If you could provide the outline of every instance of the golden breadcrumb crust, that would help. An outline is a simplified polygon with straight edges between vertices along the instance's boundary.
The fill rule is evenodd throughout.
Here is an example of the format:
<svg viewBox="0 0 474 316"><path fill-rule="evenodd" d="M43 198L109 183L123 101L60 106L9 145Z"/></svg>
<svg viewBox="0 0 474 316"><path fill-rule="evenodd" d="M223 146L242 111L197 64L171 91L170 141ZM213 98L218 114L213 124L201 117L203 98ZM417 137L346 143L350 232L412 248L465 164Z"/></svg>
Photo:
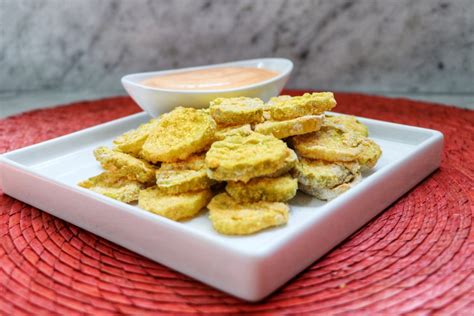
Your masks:
<svg viewBox="0 0 474 316"><path fill-rule="evenodd" d="M339 115L335 116L326 116L323 125L333 126L342 130L357 133L362 136L368 137L368 129L365 125L358 121L356 117L347 115Z"/></svg>
<svg viewBox="0 0 474 316"><path fill-rule="evenodd" d="M192 155L205 149L214 139L214 134L216 130L216 124L212 118L203 111L192 108L187 108L179 107L171 112L163 115L145 142L142 149L141 154L143 158L153 163L160 162L172 162L185 159Z"/></svg>
<svg viewBox="0 0 474 316"><path fill-rule="evenodd" d="M246 183L229 181L226 186L227 193L235 199L244 202L266 201L273 202L285 202L293 198L296 194L298 186L297 180L288 175L273 178L265 177L255 178Z"/></svg>
<svg viewBox="0 0 474 316"><path fill-rule="evenodd" d="M318 115L330 110L336 106L336 101L332 92L322 92L318 93L306 93L301 96L297 96L288 98L288 96L282 96L271 98L265 107L265 109L273 120L287 120L308 115Z"/></svg>
<svg viewBox="0 0 474 316"><path fill-rule="evenodd" d="M227 125L240 125L254 123L258 123L263 121L263 108L264 104L263 101L257 98L239 97L234 98L218 98L212 101L211 101L209 109L211 115L218 124Z"/></svg>
<svg viewBox="0 0 474 316"><path fill-rule="evenodd" d="M267 135L271 135L277 138L282 139L292 136L305 134L313 132L319 130L325 115L307 115L300 117L283 121L266 121L262 123L255 125L254 130L259 133Z"/></svg>
<svg viewBox="0 0 474 316"><path fill-rule="evenodd" d="M292 144L299 155L306 158L317 159L336 162L339 161L358 161L363 168L368 169L374 167L382 153L380 148L373 140L352 132L346 132L338 128L331 126L323 126L320 130L316 132L308 134L296 136L292 138Z"/></svg>
<svg viewBox="0 0 474 316"><path fill-rule="evenodd" d="M147 162L124 153L104 147L98 147L94 152L95 157L100 163L105 170L119 174L131 180L135 180L144 183L149 184L155 182L155 167Z"/></svg>
<svg viewBox="0 0 474 316"><path fill-rule="evenodd" d="M231 235L248 235L271 227L283 225L287 223L288 219L289 208L287 204L279 202L267 202L263 201L255 202L241 202L234 199L226 193L222 193L215 196L208 205L209 213L209 217L215 230L222 234Z"/></svg>
<svg viewBox="0 0 474 316"><path fill-rule="evenodd" d="M206 155L206 165L208 169L208 176L212 179L220 181L242 181L247 182L252 178L265 176L283 168L288 164L287 158L291 155L291 151L284 142L274 137L253 132L248 135L232 135L225 138L224 140L213 143Z"/></svg>
<svg viewBox="0 0 474 316"><path fill-rule="evenodd" d="M191 218L198 214L207 204L212 197L212 193L211 190L207 189L199 191L193 191L174 195L165 193L155 187L141 190L139 194L139 207L148 211L173 220L177 221Z"/></svg>
<svg viewBox="0 0 474 316"><path fill-rule="evenodd" d="M149 135L157 125L159 119L157 118L151 120L148 122L139 126L137 129L131 130L117 137L113 142L116 149L122 152L127 153L136 157L139 157L142 147Z"/></svg>
<svg viewBox="0 0 474 316"><path fill-rule="evenodd" d="M322 200L329 200L346 191L357 183L358 183L361 177L360 172L360 165L356 162L331 162L301 158L297 163L295 167L292 171L292 175L298 179L299 185L299 189Z"/></svg>
<svg viewBox="0 0 474 316"><path fill-rule="evenodd" d="M143 184L139 182L127 179L128 178L109 172L104 172L100 174L78 183L79 186L86 188L90 190L111 198L122 202L129 203L138 200L139 191L143 188Z"/></svg>

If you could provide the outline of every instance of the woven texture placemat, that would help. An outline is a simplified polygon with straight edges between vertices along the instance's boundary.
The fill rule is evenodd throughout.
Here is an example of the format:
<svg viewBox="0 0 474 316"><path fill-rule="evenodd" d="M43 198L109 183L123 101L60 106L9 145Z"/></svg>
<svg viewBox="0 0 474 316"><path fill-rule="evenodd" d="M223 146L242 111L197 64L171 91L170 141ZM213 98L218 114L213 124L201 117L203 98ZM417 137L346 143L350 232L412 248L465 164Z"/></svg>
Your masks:
<svg viewBox="0 0 474 316"><path fill-rule="evenodd" d="M474 310L474 235L473 224L474 200L474 112L408 100L339 93L337 111L377 119L441 130L446 138L442 167L402 197L371 222L261 303L254 304L246 303L171 270L39 210L0 193L0 311L6 314L49 314L53 312L66 315L82 313L130 313L141 314L161 312L184 313L333 313L364 314L377 312L388 314L410 312L425 314L430 312L468 314ZM82 102L50 109L39 110L0 120L0 153L6 152L137 112L139 108L128 97L117 97L91 102ZM302 91L290 91L298 95Z"/></svg>

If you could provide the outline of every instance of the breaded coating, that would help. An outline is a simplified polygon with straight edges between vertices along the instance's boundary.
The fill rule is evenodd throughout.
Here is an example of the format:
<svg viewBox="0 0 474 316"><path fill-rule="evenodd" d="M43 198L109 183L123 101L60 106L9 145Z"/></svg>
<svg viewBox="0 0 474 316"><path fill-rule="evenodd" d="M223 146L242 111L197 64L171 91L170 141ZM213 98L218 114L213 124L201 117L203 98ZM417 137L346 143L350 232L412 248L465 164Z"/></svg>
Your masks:
<svg viewBox="0 0 474 316"><path fill-rule="evenodd" d="M290 101L292 98L292 96L288 95L281 95L279 96L270 98L270 100L266 103L264 105L264 111L268 111L269 110L273 107L284 102Z"/></svg>
<svg viewBox="0 0 474 316"><path fill-rule="evenodd" d="M263 201L255 202L238 202L226 193L222 193L215 196L208 205L209 213L209 217L215 230L221 234L232 235L248 235L267 228L282 225L287 223L289 214L289 208L287 204L279 202L267 202Z"/></svg>
<svg viewBox="0 0 474 316"><path fill-rule="evenodd" d="M139 126L137 129L131 130L117 137L113 142L116 149L122 152L127 153L138 158L143 145L148 137L151 131L156 127L159 120L158 118L151 120L148 122Z"/></svg>
<svg viewBox="0 0 474 316"><path fill-rule="evenodd" d="M141 154L146 160L154 163L159 162L173 162L179 160L183 160L195 153L202 151L213 141L216 128L216 124L210 116L203 111L192 108L187 108L179 107L171 112L163 115L154 129L145 142L142 149Z"/></svg>
<svg viewBox="0 0 474 316"><path fill-rule="evenodd" d="M161 170L161 169L156 172L156 183L158 188L165 193L171 194L175 194L192 191L199 191L208 188L210 188L214 181L208 178L207 173L205 169L197 170Z"/></svg>
<svg viewBox="0 0 474 316"><path fill-rule="evenodd" d="M197 215L201 209L205 207L212 197L212 193L211 190L207 189L200 191L195 191L178 194L177 195L167 194L155 187L141 190L139 194L139 201L138 203L139 207L148 211L168 218L177 221L191 218Z"/></svg>
<svg viewBox="0 0 474 316"><path fill-rule="evenodd" d="M128 203L138 200L139 191L145 186L139 182L127 179L128 178L109 172L104 172L100 174L78 183L78 185L85 188L116 200Z"/></svg>
<svg viewBox="0 0 474 316"><path fill-rule="evenodd" d="M268 177L278 177L282 176L286 174L295 166L297 161L298 161L298 158L296 154L293 150L289 149L289 153L288 157L285 160L285 162L281 168L274 170L271 174L265 175Z"/></svg>
<svg viewBox="0 0 474 316"><path fill-rule="evenodd" d="M218 98L210 102L210 114L218 124L227 125L240 125L254 123L258 123L263 121L263 108L264 104L263 101L257 98L239 97L234 98Z"/></svg>
<svg viewBox="0 0 474 316"><path fill-rule="evenodd" d="M217 130L215 134L215 139L216 141L221 140L225 139L224 138L233 134L238 134L247 135L251 133L252 131L250 124L244 124L246 125L234 126L219 126L218 124Z"/></svg>
<svg viewBox="0 0 474 316"><path fill-rule="evenodd" d="M292 143L299 156L307 158L316 159L320 159L328 161L355 161L362 152L364 142L370 142L367 138L351 132L347 132L331 126L322 126L320 130L316 132L308 134L296 136L292 138Z"/></svg>
<svg viewBox="0 0 474 316"><path fill-rule="evenodd" d="M184 160L180 160L175 162L165 162L161 164L160 170L199 170L204 169L206 168L205 159L205 154L195 154L191 156Z"/></svg>
<svg viewBox="0 0 474 316"><path fill-rule="evenodd" d="M93 153L106 172L77 184L82 187L126 203L138 201L138 206L147 211L176 221L185 220L199 215L207 207L213 228L219 233L227 235L247 235L288 223L290 207L287 202L294 198L298 189L321 200L331 200L356 185L362 178L361 173L375 166L382 153L381 148L372 140L368 138L368 128L353 116L323 113L337 106L332 92L321 92L292 97L285 95L272 98L266 103L257 98L241 97L214 99L206 109L179 107L119 136L113 142L115 148L99 147Z"/></svg>
<svg viewBox="0 0 474 316"><path fill-rule="evenodd" d="M271 118L278 121L283 120L288 120L307 115L318 115L330 110L336 106L336 101L332 92L322 92L318 93L306 93L302 96L297 96L289 98L286 96L282 96L271 98L265 108L268 111Z"/></svg>
<svg viewBox="0 0 474 316"><path fill-rule="evenodd" d="M135 180L144 183L149 184L155 182L155 168L147 162L127 154L104 147L100 147L94 150L94 156L101 164L105 170L119 174L126 177L131 180Z"/></svg>
<svg viewBox="0 0 474 316"><path fill-rule="evenodd" d="M226 186L226 192L236 200L246 202L266 201L271 202L284 202L293 198L296 194L298 186L297 180L288 175L285 176L273 178L265 177L251 179L248 183L229 181Z"/></svg>
<svg viewBox="0 0 474 316"><path fill-rule="evenodd" d="M295 149L300 156L307 158L336 162L341 161L356 161L360 164L363 171L373 168L376 164L382 153L381 148L372 140L357 133L351 132L347 132L333 126L323 124L320 131L308 134L293 137L292 142Z"/></svg>
<svg viewBox="0 0 474 316"><path fill-rule="evenodd" d="M291 100L292 97L288 95L280 95L282 96L273 97L266 103L264 105L264 111L263 115L265 120L272 120L270 109L277 104L282 102Z"/></svg>
<svg viewBox="0 0 474 316"><path fill-rule="evenodd" d="M374 141L372 139L366 138L361 144L362 149L360 154L358 155L357 160L361 166L362 171L366 171L374 167L377 163L379 159L382 154L382 151L379 145Z"/></svg>
<svg viewBox="0 0 474 316"><path fill-rule="evenodd" d="M291 151L284 142L274 137L253 132L248 135L232 135L227 137L221 141L214 142L206 155L206 165L208 169L208 176L212 179L220 181L240 181L247 182L252 178L269 175L277 170L283 169L288 163L287 158L291 155Z"/></svg>
<svg viewBox="0 0 474 316"><path fill-rule="evenodd" d="M300 117L294 119L282 121L266 121L262 123L255 125L254 130L259 133L267 135L272 135L277 138L281 139L286 138L292 136L310 133L319 130L325 115L308 115Z"/></svg>
<svg viewBox="0 0 474 316"><path fill-rule="evenodd" d="M158 188L163 192L171 194L176 194L191 191L199 191L210 187L216 182L208 178L205 163L205 154L193 155L186 160L170 163L163 163L160 168L156 173L156 183Z"/></svg>
<svg viewBox="0 0 474 316"><path fill-rule="evenodd" d="M368 129L365 125L358 121L356 117L352 116L346 115L329 116L327 115L324 121L323 125L333 126L340 129L344 131L350 131L358 134L365 137L368 137Z"/></svg>
<svg viewBox="0 0 474 316"><path fill-rule="evenodd" d="M314 160L302 158L297 163L291 174L298 179L299 185L299 189L322 200L329 200L334 198L340 194L346 191L360 181L361 177L360 172L360 165L356 162L340 162L336 163L332 162L328 162L321 160Z"/></svg>

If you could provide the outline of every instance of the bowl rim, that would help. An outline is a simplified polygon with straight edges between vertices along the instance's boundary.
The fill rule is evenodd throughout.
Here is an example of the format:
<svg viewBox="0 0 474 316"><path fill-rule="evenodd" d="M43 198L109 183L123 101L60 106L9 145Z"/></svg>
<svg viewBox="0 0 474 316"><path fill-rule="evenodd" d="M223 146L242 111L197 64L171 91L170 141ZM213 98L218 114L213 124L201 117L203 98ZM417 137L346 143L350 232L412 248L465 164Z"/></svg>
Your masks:
<svg viewBox="0 0 474 316"><path fill-rule="evenodd" d="M257 58L255 59L251 59L234 61L222 63L205 65L174 69L170 69L157 71L134 73L125 75L121 78L121 82L124 87L127 85L132 85L141 89L152 91L169 93L192 94L226 93L256 88L281 80L288 76L292 72L294 65L290 59L282 58ZM185 72L186 71L198 70L208 68L215 68L232 65L236 66L241 64L261 62L276 62L284 64L283 69L277 76L257 83L246 85L235 88L223 89L190 90L170 89L165 89L147 86L140 83L133 79L133 77L147 75L154 75ZM269 69L264 67L260 67L264 69Z"/></svg>

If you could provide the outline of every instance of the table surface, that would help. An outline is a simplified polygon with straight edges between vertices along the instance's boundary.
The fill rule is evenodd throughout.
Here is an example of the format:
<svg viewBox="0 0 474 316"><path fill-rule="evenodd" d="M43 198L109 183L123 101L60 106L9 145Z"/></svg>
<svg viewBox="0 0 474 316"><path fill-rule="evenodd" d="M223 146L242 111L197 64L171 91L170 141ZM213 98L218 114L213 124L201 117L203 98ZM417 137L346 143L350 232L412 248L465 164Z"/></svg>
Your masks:
<svg viewBox="0 0 474 316"><path fill-rule="evenodd" d="M124 95L124 91L107 91L103 92L91 91L71 91L45 90L43 91L33 91L5 93L0 93L0 118L1 118L39 108L46 108L78 101L98 99L111 96ZM410 99L450 105L463 108L474 109L474 94L433 94L411 93L377 92L367 93L370 94L391 97L401 97Z"/></svg>
<svg viewBox="0 0 474 316"><path fill-rule="evenodd" d="M474 136L474 111L407 100L352 94L337 93L337 111L367 117L440 130L446 137L445 148L441 167L412 190L395 202L380 215L265 300L255 305L243 302L149 260L32 207L0 193L0 310L7 314L31 314L56 312L62 314L97 313L120 313L153 314L158 311L177 313L273 313L352 314L447 313L468 314L474 310ZM137 112L138 108L128 97L119 97L35 111L0 120L0 153L22 147ZM297 95L303 91L289 91Z"/></svg>

